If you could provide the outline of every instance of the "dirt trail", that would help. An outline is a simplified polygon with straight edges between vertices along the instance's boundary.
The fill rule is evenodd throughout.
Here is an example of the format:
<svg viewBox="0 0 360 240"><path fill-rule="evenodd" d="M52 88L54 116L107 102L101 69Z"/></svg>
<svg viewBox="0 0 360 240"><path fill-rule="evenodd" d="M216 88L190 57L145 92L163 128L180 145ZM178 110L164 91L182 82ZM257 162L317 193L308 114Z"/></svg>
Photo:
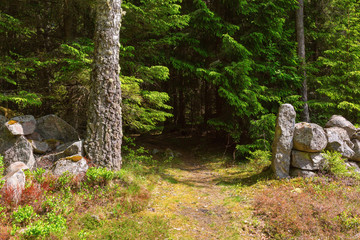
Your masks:
<svg viewBox="0 0 360 240"><path fill-rule="evenodd" d="M254 226L258 224L253 218L251 201L248 192L243 192L239 190L237 185L226 185L220 184L226 179L236 177L239 173L238 169L226 168L222 167L223 159L212 156L204 158L202 154L197 154L197 148L195 144L185 144L180 142L176 145L166 142L172 147L172 151L179 151L181 155L178 159L179 164L175 166L164 169L160 180L152 192L152 196L149 207L145 214L155 214L166 218L169 223L171 239L261 239L262 237L258 232Z"/></svg>

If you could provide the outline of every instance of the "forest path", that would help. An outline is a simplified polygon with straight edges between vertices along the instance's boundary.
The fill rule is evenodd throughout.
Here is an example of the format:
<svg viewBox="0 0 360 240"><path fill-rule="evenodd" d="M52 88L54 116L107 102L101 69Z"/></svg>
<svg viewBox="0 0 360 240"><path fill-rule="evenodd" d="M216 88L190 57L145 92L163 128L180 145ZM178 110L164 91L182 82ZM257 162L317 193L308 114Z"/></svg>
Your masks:
<svg viewBox="0 0 360 240"><path fill-rule="evenodd" d="M241 169L237 167L224 167L224 157L220 154L214 154L215 148L219 149L217 143L205 144L197 139L178 138L173 140L167 139L155 140L147 147L161 146L181 154L176 160L176 164L161 170L160 179L154 187L148 208L142 214L161 216L167 220L170 230L170 239L260 239L264 238L257 229L259 222L253 215L252 201L254 192L254 179L250 178L246 169Z"/></svg>

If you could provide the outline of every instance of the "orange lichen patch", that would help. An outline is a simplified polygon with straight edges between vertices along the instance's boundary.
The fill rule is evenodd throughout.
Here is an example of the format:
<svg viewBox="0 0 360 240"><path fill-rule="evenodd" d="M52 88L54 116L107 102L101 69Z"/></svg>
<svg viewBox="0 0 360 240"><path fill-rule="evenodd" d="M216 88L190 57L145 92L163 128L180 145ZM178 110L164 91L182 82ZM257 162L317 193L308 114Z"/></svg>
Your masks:
<svg viewBox="0 0 360 240"><path fill-rule="evenodd" d="M80 161L82 158L83 157L79 155L75 155L73 156L67 157L64 159L69 160L76 162Z"/></svg>
<svg viewBox="0 0 360 240"><path fill-rule="evenodd" d="M12 124L18 123L18 122L14 120L11 120L7 122L9 125L14 125Z"/></svg>

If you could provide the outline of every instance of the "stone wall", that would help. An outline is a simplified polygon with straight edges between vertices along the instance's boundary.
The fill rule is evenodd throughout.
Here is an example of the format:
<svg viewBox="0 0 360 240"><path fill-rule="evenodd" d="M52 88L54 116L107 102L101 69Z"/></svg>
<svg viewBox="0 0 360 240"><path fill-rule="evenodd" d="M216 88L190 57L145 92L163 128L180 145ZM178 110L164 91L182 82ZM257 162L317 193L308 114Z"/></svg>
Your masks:
<svg viewBox="0 0 360 240"><path fill-rule="evenodd" d="M286 178L292 176L299 176L308 177L315 176L321 170L324 165L325 159L322 152L326 149L338 152L347 160L346 164L350 167L355 168L356 171L360 171L358 164L360 163L360 129L355 128L354 125L343 117L338 115L333 115L323 128L317 124L302 122L295 124L296 113L292 105L288 104L284 104L279 108L279 112L277 117L274 141L272 147L273 158L272 159L272 168L275 174L280 178Z"/></svg>

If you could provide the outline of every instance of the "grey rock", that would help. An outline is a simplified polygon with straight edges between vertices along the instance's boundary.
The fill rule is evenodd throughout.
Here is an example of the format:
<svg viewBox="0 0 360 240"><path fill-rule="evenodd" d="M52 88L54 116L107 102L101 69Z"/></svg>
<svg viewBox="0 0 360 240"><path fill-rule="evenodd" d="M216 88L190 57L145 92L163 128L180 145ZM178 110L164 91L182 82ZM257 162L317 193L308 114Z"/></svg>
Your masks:
<svg viewBox="0 0 360 240"><path fill-rule="evenodd" d="M68 172L71 174L77 174L86 173L87 169L88 169L88 165L85 159L83 158L79 161L74 161L65 159L61 159L56 162L53 168L53 174L58 176L64 174L62 173Z"/></svg>
<svg viewBox="0 0 360 240"><path fill-rule="evenodd" d="M16 136L12 135L10 131L4 126L2 127L0 127L0 154L1 154L6 150L12 146L16 141L18 137L19 136Z"/></svg>
<svg viewBox="0 0 360 240"><path fill-rule="evenodd" d="M54 160L52 155L35 155L36 157L34 168L35 169L40 168L44 169L49 170L53 167L54 163Z"/></svg>
<svg viewBox="0 0 360 240"><path fill-rule="evenodd" d="M310 153L293 150L292 155L291 166L304 170L317 170L321 169L325 161L325 159L322 154L323 153Z"/></svg>
<svg viewBox="0 0 360 240"><path fill-rule="evenodd" d="M36 127L36 122L35 118L31 115L23 115L25 116L20 116L12 118L11 120L5 123L5 125L8 129L13 135L28 135L33 133Z"/></svg>
<svg viewBox="0 0 360 240"><path fill-rule="evenodd" d="M65 157L66 156L77 155L83 155L83 143L80 139L80 141L78 141L67 143L60 145L56 148L56 151L60 151L64 152Z"/></svg>
<svg viewBox="0 0 360 240"><path fill-rule="evenodd" d="M317 173L312 171L299 169L297 168L291 168L290 173L291 176L294 177L301 177L306 178L313 177L317 176Z"/></svg>
<svg viewBox="0 0 360 240"><path fill-rule="evenodd" d="M277 177L281 178L285 178L289 177L290 162L291 156L291 152L293 145L293 140L295 125L296 112L291 104L284 104L280 106L278 115L277 116L275 132L274 140L272 146L272 151L273 155L272 162L272 168Z"/></svg>
<svg viewBox="0 0 360 240"><path fill-rule="evenodd" d="M360 168L356 162L348 161L349 162L345 162L347 169L352 169L354 172L359 173L360 173Z"/></svg>
<svg viewBox="0 0 360 240"><path fill-rule="evenodd" d="M32 132L34 133L25 136L27 139L37 141L42 141L43 139L39 133L35 132Z"/></svg>
<svg viewBox="0 0 360 240"><path fill-rule="evenodd" d="M50 150L50 148L47 142L43 141L29 140L28 140L31 144L33 148L33 152L39 154L44 154Z"/></svg>
<svg viewBox="0 0 360 240"><path fill-rule="evenodd" d="M12 200L16 203L20 200L22 192L23 191L25 187L25 183L26 179L24 172L22 170L18 170L18 171L7 174L3 179L5 180L5 184L4 187L7 191L11 191L12 193Z"/></svg>
<svg viewBox="0 0 360 240"><path fill-rule="evenodd" d="M73 142L64 144L58 146L56 150L58 151L57 153L49 154L41 156L40 157L36 159L36 168L40 168L49 169L53 166L54 163L60 159L75 155L79 155L82 156L83 154L83 145L82 141L75 141L77 142Z"/></svg>
<svg viewBox="0 0 360 240"><path fill-rule="evenodd" d="M350 138L351 138L356 131L356 129L353 124L342 116L338 115L333 115L330 119L326 124L325 126L326 128L337 127L342 128L346 130Z"/></svg>
<svg viewBox="0 0 360 240"><path fill-rule="evenodd" d="M30 168L24 163L22 162L15 162L11 164L11 165L7 167L4 173L5 175L16 172L20 170L25 170Z"/></svg>
<svg viewBox="0 0 360 240"><path fill-rule="evenodd" d="M341 153L343 157L347 158L351 158L353 157L355 153L352 149L355 145L351 142L347 132L345 129L337 127L332 127L330 128L326 128L325 131L327 135L328 141L327 149L336 151Z"/></svg>
<svg viewBox="0 0 360 240"><path fill-rule="evenodd" d="M355 161L360 161L360 140L356 139L353 139L352 142L354 146L352 150L354 151L354 155L349 159Z"/></svg>
<svg viewBox="0 0 360 240"><path fill-rule="evenodd" d="M0 116L0 129L8 120L5 116L1 115Z"/></svg>
<svg viewBox="0 0 360 240"><path fill-rule="evenodd" d="M31 145L29 141L23 136L19 136L14 139L11 139L11 143L6 145L6 146L1 152L4 158L4 162L5 166L8 166L15 162L23 162L30 168L28 169L32 169L35 163L35 159L33 154L33 150Z"/></svg>
<svg viewBox="0 0 360 240"><path fill-rule="evenodd" d="M79 137L77 133L73 127L63 120L55 115L48 115L37 119L36 133L37 132L41 135L43 139L56 139L65 142L79 141Z"/></svg>
<svg viewBox="0 0 360 240"><path fill-rule="evenodd" d="M320 152L327 147L327 138L325 132L321 126L317 125L318 124L302 122L300 123L295 124L294 139L294 149L306 152Z"/></svg>

